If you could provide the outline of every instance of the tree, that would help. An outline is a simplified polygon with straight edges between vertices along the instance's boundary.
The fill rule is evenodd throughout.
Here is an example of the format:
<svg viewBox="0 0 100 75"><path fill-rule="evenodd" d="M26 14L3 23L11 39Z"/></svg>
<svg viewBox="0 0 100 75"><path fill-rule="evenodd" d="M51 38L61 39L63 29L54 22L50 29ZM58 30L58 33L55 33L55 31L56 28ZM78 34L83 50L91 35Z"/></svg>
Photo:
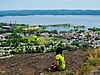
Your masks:
<svg viewBox="0 0 100 75"><path fill-rule="evenodd" d="M53 31L49 31L54 34L58 34L57 30L51 30Z"/></svg>

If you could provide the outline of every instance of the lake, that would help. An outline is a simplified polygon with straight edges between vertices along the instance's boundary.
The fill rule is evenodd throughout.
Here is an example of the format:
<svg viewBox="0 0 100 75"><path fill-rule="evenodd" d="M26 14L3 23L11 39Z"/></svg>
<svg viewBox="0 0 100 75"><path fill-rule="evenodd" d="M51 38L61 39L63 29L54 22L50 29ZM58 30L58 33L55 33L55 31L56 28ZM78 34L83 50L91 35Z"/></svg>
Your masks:
<svg viewBox="0 0 100 75"><path fill-rule="evenodd" d="M28 24L32 26L35 25L45 25L60 24L64 24L69 23L73 25L84 25L88 28L93 27L99 27L100 29L100 15L95 16L97 15L31 15L29 16L10 16L0 17L0 22L3 22L10 23L11 20L13 23L16 21L16 23L21 24ZM62 30L66 30L66 28L59 28ZM60 29L58 28L56 27L56 29ZM54 28L50 28L48 29L52 29ZM67 30L69 30L68 27Z"/></svg>

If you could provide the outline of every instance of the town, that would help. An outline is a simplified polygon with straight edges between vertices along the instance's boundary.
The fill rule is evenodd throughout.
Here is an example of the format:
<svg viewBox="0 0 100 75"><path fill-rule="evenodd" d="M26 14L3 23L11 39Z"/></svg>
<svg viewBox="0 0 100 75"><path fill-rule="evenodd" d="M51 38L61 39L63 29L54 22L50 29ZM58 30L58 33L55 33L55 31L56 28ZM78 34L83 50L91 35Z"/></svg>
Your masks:
<svg viewBox="0 0 100 75"><path fill-rule="evenodd" d="M61 46L64 50L70 51L79 50L84 50L96 48L100 46L100 28L88 28L88 30L82 30L74 27L74 29L69 31L65 31L57 32L57 30L53 30L49 31L50 30L46 30L45 31L46 27L45 25L31 26L23 24L16 24L16 20L15 23L9 22L11 23L0 23L0 56L7 56L17 54L26 54L37 53L41 53L54 52L57 47L57 46ZM70 24L64 24L64 26L68 26ZM61 26L63 25L59 25L57 26Z"/></svg>

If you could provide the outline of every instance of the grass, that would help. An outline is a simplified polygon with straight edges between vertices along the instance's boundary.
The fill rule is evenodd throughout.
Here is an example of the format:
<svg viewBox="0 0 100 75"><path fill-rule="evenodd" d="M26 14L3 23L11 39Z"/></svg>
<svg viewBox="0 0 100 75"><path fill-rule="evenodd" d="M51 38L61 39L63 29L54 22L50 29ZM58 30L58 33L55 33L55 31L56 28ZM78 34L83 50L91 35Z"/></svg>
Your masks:
<svg viewBox="0 0 100 75"><path fill-rule="evenodd" d="M24 39L28 39L28 43L32 43L30 42L33 41L37 42L41 45L46 45L50 43L52 41L60 41L62 39L58 38L49 38L38 36L26 36L22 38Z"/></svg>
<svg viewBox="0 0 100 75"><path fill-rule="evenodd" d="M86 52L85 57L87 58L86 61L82 66L82 69L81 67L79 71L78 69L74 75L90 75L96 73L94 72L98 72L98 67L100 67L100 47L96 49L89 50Z"/></svg>
<svg viewBox="0 0 100 75"><path fill-rule="evenodd" d="M67 71L66 75L74 75L71 71Z"/></svg>
<svg viewBox="0 0 100 75"><path fill-rule="evenodd" d="M93 60L100 60L100 48L97 48L97 49L90 51L90 50L87 52L88 54L87 58L92 61Z"/></svg>
<svg viewBox="0 0 100 75"><path fill-rule="evenodd" d="M44 43L48 41L48 39L44 37L34 36L25 36L27 37L23 37L23 39L28 39L28 43L31 43L31 41L35 41L41 43L39 44Z"/></svg>
<svg viewBox="0 0 100 75"><path fill-rule="evenodd" d="M30 26L32 27L23 28L23 30L37 30L42 29L40 27L36 27Z"/></svg>
<svg viewBox="0 0 100 75"><path fill-rule="evenodd" d="M88 60L87 63L83 64L83 75L89 75L91 73L98 71L97 68L99 65L100 67L100 48L98 48L94 50L88 50L86 54L87 60Z"/></svg>

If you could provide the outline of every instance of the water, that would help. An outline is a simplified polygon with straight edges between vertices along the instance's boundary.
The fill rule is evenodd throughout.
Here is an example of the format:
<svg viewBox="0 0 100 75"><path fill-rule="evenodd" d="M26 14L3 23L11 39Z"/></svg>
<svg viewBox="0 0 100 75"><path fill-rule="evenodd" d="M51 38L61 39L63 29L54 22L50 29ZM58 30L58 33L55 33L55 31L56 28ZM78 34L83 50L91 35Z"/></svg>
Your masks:
<svg viewBox="0 0 100 75"><path fill-rule="evenodd" d="M48 27L45 29L50 31L53 30L57 30L58 32L63 31L68 31L74 28L70 28L58 27Z"/></svg>
<svg viewBox="0 0 100 75"><path fill-rule="evenodd" d="M11 20L14 24L15 20L18 24L28 24L32 26L35 25L45 25L60 24L64 24L69 23L73 25L84 25L88 28L93 27L99 27L100 29L100 15L94 16L96 15L33 15L29 16L10 16L0 17L0 22L4 22L9 23ZM64 28L60 28L56 27L54 29L62 30L66 30L67 29L63 27ZM52 26L51 28L47 28L49 29L53 29ZM68 28L67 28L68 31L70 29Z"/></svg>

